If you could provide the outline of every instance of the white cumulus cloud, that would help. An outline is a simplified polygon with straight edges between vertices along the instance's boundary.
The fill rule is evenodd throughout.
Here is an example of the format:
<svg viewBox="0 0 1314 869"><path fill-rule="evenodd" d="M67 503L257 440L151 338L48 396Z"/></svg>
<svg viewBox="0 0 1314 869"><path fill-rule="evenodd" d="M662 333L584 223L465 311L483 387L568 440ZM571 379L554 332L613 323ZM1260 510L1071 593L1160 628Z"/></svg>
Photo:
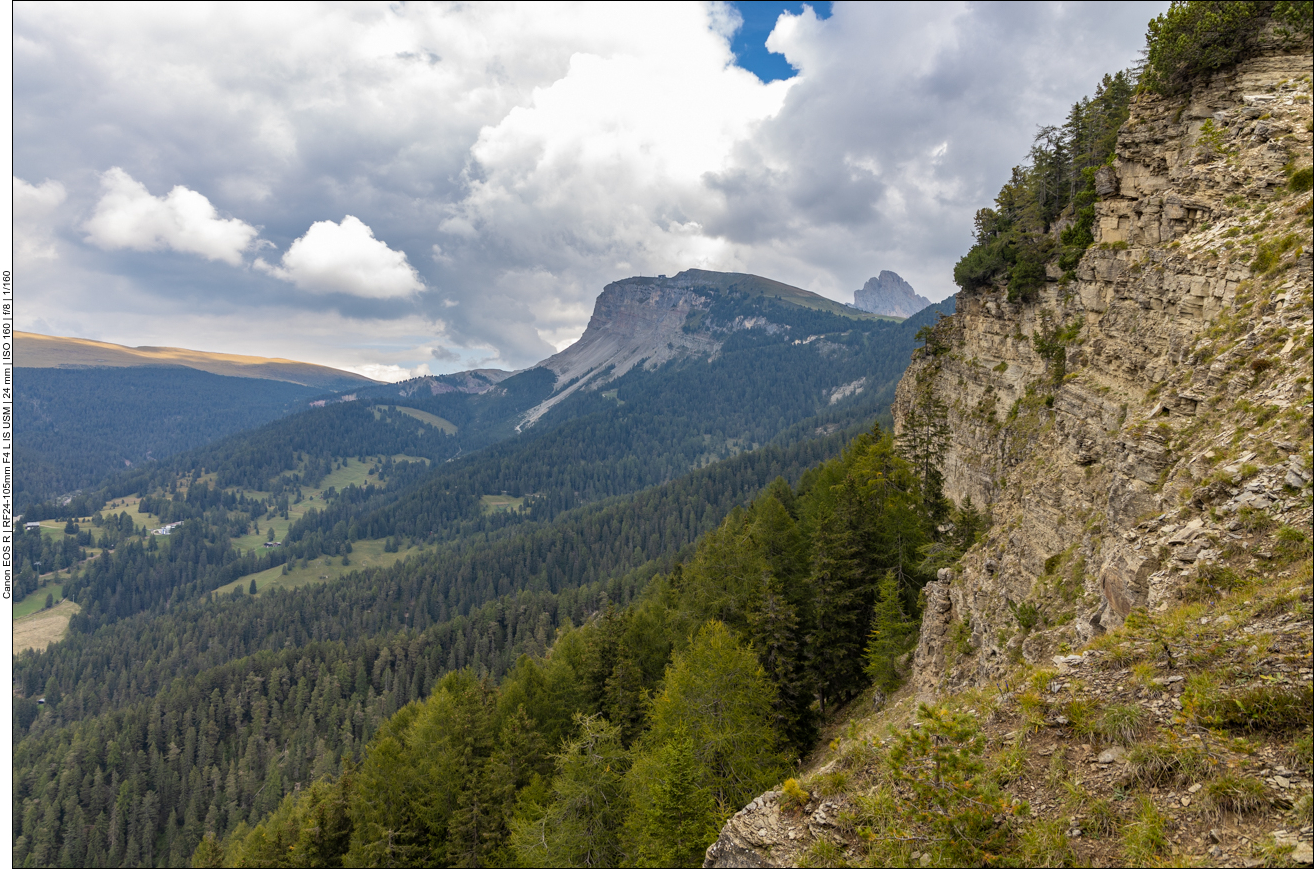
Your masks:
<svg viewBox="0 0 1314 869"><path fill-rule="evenodd" d="M223 219L204 195L180 185L175 187L164 197L152 196L146 186L117 166L100 176L103 194L92 217L84 226L88 241L106 250L127 249L150 251L170 249L236 265L242 263L242 253L251 247L258 234L256 228L237 218Z"/></svg>
<svg viewBox="0 0 1314 869"><path fill-rule="evenodd" d="M413 368L409 368L393 364L368 363L363 365L347 366L343 369L378 381L394 383L418 377L430 376L432 372L427 364L423 363Z"/></svg>
<svg viewBox="0 0 1314 869"><path fill-rule="evenodd" d="M270 265L263 260L256 260L256 267L312 293L338 293L369 298L393 298L409 296L423 288L423 283L404 252L391 249L385 242L376 238L371 228L354 216L346 215L340 224L329 221L316 221L302 237L294 241L282 258L281 266Z"/></svg>
<svg viewBox="0 0 1314 869"><path fill-rule="evenodd" d="M51 219L56 209L66 200L67 192L60 182L47 179L39 185L32 185L14 175L13 180L13 208L15 253L21 259L54 259L56 255L51 224Z"/></svg>

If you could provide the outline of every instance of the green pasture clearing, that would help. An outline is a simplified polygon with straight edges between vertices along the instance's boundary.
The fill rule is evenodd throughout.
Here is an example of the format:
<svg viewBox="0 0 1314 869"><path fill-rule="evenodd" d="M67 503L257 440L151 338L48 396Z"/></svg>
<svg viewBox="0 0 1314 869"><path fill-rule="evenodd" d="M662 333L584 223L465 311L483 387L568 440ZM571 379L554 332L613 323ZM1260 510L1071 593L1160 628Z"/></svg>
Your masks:
<svg viewBox="0 0 1314 869"><path fill-rule="evenodd" d="M63 594L62 583L52 583L47 581L20 601L14 604L12 610L12 619L16 620L31 615L40 611L44 608L46 594L53 594L54 600L56 604L63 600Z"/></svg>
<svg viewBox="0 0 1314 869"><path fill-rule="evenodd" d="M358 541L352 544L354 550L348 555L349 565L342 565L340 557L321 556L311 560L303 566L300 559L290 562L291 570L283 575L281 566L243 577L214 590L217 596L231 594L236 586L248 588L253 578L257 584L257 595L273 588L291 589L314 583L335 580L361 569L388 566L408 556L421 552L423 547L413 547L392 553L384 552L385 539Z"/></svg>
<svg viewBox="0 0 1314 869"><path fill-rule="evenodd" d="M401 406L393 406L389 409L400 412L421 422L441 430L448 434L457 434L457 426L446 419L424 411L413 408ZM380 409L375 408L375 419L381 418Z"/></svg>
<svg viewBox="0 0 1314 869"><path fill-rule="evenodd" d="M268 539L268 528L274 528L276 542L284 540L291 526L311 509L325 509L323 494L330 486L340 492L353 485L362 487L376 480L375 475L385 456L366 456L364 463L357 457L334 457L335 468L314 488L302 487L302 502L289 503L287 520L277 513L256 520L260 530L231 540L233 546L243 551L260 550ZM229 490L234 494L243 494L249 499L262 500L271 497L272 492L234 488ZM429 463L426 458L399 454L390 457L394 463L404 461ZM294 473L304 468L304 463L299 464Z"/></svg>
<svg viewBox="0 0 1314 869"><path fill-rule="evenodd" d="M525 498L502 495L495 495L487 494L480 497L484 512L505 511L518 511L522 508Z"/></svg>
<svg viewBox="0 0 1314 869"><path fill-rule="evenodd" d="M13 623L12 649L15 656L25 649L43 650L52 644L60 641L66 636L69 622L72 616L80 611L80 607L71 601L64 600L50 610L42 610Z"/></svg>

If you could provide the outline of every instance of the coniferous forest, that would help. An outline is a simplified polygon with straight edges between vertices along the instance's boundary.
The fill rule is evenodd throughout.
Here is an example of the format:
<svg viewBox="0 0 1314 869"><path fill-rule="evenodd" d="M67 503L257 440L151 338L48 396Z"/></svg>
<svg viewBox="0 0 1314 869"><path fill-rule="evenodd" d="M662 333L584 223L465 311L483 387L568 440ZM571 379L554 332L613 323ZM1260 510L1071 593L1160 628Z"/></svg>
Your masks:
<svg viewBox="0 0 1314 869"><path fill-rule="evenodd" d="M693 853L728 805L804 751L827 704L841 703L869 678L846 652L813 661L803 651L818 644L862 655L874 600L865 571L891 571L904 616L914 613L929 514L920 500L894 544L857 519L872 473L907 473L887 434L857 436L888 406L919 331L941 315L935 307L904 323L850 318L731 295L711 307L708 328L748 313L826 338L803 345L788 332L730 332L717 356L634 369L602 390L581 392L519 436L509 422L551 388L540 368L503 381L504 390L471 397L408 386L372 388L148 465L126 469L69 497L32 504L23 519L70 525L62 536L32 529L17 535L18 592L40 595L53 576L77 607L64 640L15 660L15 859L20 865L161 865L202 864L290 813L322 811L298 800L392 773L367 766L385 730L402 747L415 744L403 720L455 696L474 729L458 737L470 807L425 809L433 829L415 830L402 850L360 860L538 862L512 828L574 810L554 804L555 758L568 742L595 739L615 748L620 769L648 770L658 800L668 759L703 789L679 853ZM648 711L669 667L699 667L730 664L721 679L750 678L749 707L727 713L767 722L757 744L713 761L741 780L724 786L683 747L712 739L678 712L659 727ZM373 540L400 556L391 566L363 568L335 580L288 587L246 579L350 561ZM666 834L617 807L609 840L579 847L625 848L635 834L660 851ZM858 523L842 541L812 539L837 511ZM371 475L343 489L326 485L331 475L368 465ZM742 588L716 590L722 561L744 572ZM828 383L865 383L846 401L830 401ZM521 502L518 510L488 510L482 499L498 494ZM849 476L855 489L841 502L824 495ZM867 454L886 463L881 472L851 470ZM497 749L508 726L529 748ZM278 525L277 547L245 542ZM759 551L757 542L779 534L787 549ZM384 816L360 823L361 834L397 820ZM538 692L504 711L511 691ZM175 524L169 536L146 533L146 525ZM442 417L456 432L425 423L423 413ZM346 839L323 857L341 862ZM535 680L552 681L550 704ZM705 681L694 668L689 690ZM666 813L649 805L651 824Z"/></svg>

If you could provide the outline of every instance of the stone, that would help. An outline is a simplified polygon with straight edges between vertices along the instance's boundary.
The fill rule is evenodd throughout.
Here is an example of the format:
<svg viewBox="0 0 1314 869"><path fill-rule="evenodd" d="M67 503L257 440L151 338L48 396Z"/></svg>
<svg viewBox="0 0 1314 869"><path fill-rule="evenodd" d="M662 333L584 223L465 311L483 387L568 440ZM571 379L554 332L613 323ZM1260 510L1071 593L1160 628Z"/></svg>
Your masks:
<svg viewBox="0 0 1314 869"><path fill-rule="evenodd" d="M1124 762L1127 755L1126 749L1120 746L1114 746L1107 749L1100 754L1097 759L1098 763L1103 764L1120 763Z"/></svg>

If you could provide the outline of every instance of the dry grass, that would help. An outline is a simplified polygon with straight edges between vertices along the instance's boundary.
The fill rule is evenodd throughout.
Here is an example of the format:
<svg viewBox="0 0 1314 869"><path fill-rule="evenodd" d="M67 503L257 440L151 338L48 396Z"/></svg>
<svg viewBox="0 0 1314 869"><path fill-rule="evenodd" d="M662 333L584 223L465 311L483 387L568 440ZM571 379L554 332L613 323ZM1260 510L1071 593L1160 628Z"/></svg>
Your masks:
<svg viewBox="0 0 1314 869"><path fill-rule="evenodd" d="M69 622L72 616L80 611L80 607L71 601L64 600L49 610L44 610L36 614L13 621L13 654L17 655L24 650L29 649L42 652L50 645L63 639L66 634Z"/></svg>

